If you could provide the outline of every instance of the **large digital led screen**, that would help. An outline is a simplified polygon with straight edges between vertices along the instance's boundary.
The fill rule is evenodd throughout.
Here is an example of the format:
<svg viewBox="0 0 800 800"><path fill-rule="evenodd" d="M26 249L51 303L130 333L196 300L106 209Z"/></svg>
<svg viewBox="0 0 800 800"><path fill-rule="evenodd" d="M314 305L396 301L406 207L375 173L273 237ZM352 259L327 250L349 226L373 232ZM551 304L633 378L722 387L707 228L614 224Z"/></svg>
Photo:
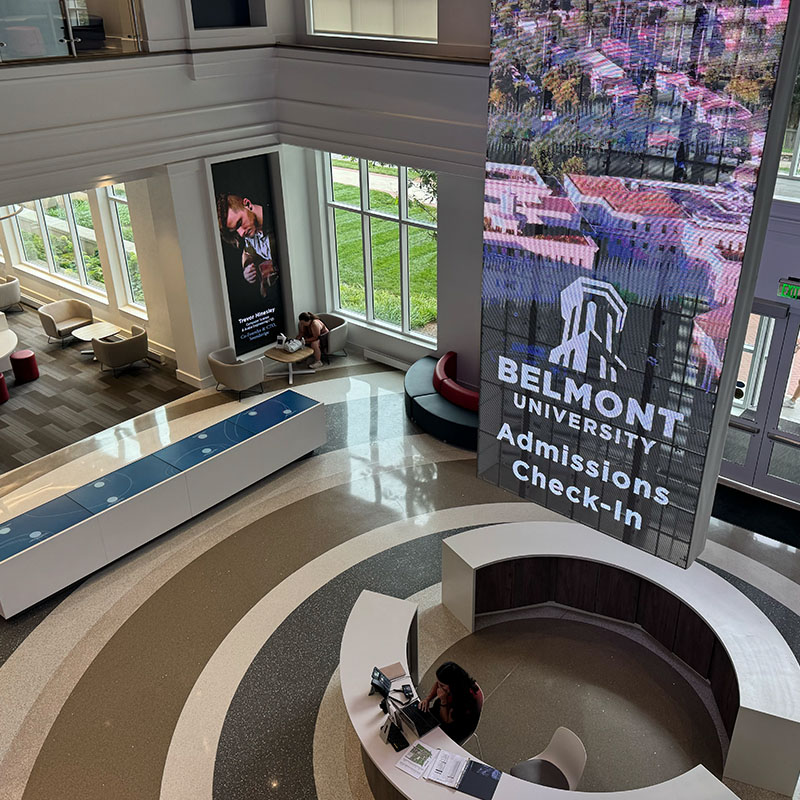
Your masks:
<svg viewBox="0 0 800 800"><path fill-rule="evenodd" d="M221 243L225 284L233 343L237 356L259 350L275 342L284 325L283 301L276 245L269 158L265 154L211 164L217 221Z"/></svg>
<svg viewBox="0 0 800 800"><path fill-rule="evenodd" d="M491 8L492 52L485 196L481 388L478 472L483 479L681 566L687 566L716 398L737 291L788 12L788 1L572 0L495 0Z"/></svg>

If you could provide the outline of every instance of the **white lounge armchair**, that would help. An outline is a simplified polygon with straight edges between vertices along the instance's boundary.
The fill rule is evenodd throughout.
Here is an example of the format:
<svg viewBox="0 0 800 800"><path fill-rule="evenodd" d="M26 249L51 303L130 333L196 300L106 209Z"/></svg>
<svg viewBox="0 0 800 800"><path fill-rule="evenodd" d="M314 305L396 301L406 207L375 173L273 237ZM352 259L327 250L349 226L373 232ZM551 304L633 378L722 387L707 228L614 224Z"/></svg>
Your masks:
<svg viewBox="0 0 800 800"><path fill-rule="evenodd" d="M48 337L48 342L52 339L60 340L63 347L65 340L78 328L91 324L93 320L93 313L91 307L85 302L75 299L64 299L41 306L38 310L41 323L44 331Z"/></svg>
<svg viewBox="0 0 800 800"><path fill-rule="evenodd" d="M21 290L18 278L10 276L6 277L0 276L0 310L6 310L14 306L18 306L21 312L23 308L21 301Z"/></svg>
<svg viewBox="0 0 800 800"><path fill-rule="evenodd" d="M213 376L217 383L217 390L224 386L238 393L239 401L243 393L258 386L260 391L264 392L261 384L264 379L264 365L262 360L257 358L249 361L243 362L237 360L234 348L226 347L213 352L208 355L208 363Z"/></svg>
<svg viewBox="0 0 800 800"><path fill-rule="evenodd" d="M115 341L108 341L97 339L92 339L92 346L96 360L101 364L101 371L105 368L110 368L116 378L118 369L131 365L138 361L144 361L149 366L147 361L148 351L148 339L146 329L133 325L131 329L131 337Z"/></svg>
<svg viewBox="0 0 800 800"><path fill-rule="evenodd" d="M339 316L327 313L321 313L317 315L324 323L328 329L329 333L321 338L321 348L324 362L329 363L330 356L347 356L345 349L347 338L348 324L345 319Z"/></svg>

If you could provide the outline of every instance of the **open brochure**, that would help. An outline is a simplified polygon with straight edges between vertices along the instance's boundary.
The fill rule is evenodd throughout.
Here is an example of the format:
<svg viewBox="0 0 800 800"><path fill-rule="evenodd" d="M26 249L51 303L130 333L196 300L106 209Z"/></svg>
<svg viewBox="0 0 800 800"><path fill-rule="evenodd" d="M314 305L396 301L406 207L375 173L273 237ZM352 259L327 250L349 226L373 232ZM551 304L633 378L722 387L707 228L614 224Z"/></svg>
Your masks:
<svg viewBox="0 0 800 800"><path fill-rule="evenodd" d="M437 748L432 748L425 745L418 741L413 746L408 749L397 763L398 768L418 779L423 776L435 758L436 754L439 752Z"/></svg>
<svg viewBox="0 0 800 800"><path fill-rule="evenodd" d="M424 774L425 778L454 788L458 787L468 765L470 759L445 750L438 750L429 767Z"/></svg>
<svg viewBox="0 0 800 800"><path fill-rule="evenodd" d="M456 789L461 792L483 800L491 800L501 777L501 771L485 764L448 751L430 747L418 740L402 757L397 763L398 768L418 779L422 777Z"/></svg>

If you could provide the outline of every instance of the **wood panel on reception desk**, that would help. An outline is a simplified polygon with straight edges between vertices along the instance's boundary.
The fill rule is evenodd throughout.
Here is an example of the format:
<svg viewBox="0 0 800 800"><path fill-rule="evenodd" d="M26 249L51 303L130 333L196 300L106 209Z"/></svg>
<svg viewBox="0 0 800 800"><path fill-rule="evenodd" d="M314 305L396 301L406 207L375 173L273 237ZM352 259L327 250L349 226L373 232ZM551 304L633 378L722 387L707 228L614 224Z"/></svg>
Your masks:
<svg viewBox="0 0 800 800"><path fill-rule="evenodd" d="M443 541L442 603L470 630L474 630L476 616L551 602L639 625L709 683L731 741L723 772L726 777L791 796L800 778L800 666L785 640L764 614L750 600L721 577L696 562L686 571L576 523L540 523L506 523L455 535Z"/></svg>
<svg viewBox="0 0 800 800"><path fill-rule="evenodd" d="M360 741L366 774L375 800L451 800L463 796L438 783L414 778L398 769L395 764L401 755L379 739L379 728L385 718L379 707L379 696L368 694L372 669L399 662L403 664L410 675L416 674L417 605L411 602L365 590L355 603L344 631L340 655L340 674L343 697L350 720ZM591 793L593 800L735 800L735 795L701 765L665 783L635 790ZM587 797L586 793L559 790L532 784L503 772L492 800L576 800ZM434 748L442 748L467 757L472 756L437 728L422 737L422 741ZM405 677L400 683L409 682Z"/></svg>
<svg viewBox="0 0 800 800"><path fill-rule="evenodd" d="M236 413L219 422L14 517L0 520L0 614L6 619L83 578L324 444L327 439L324 405L289 389L261 403L247 407L231 404Z"/></svg>

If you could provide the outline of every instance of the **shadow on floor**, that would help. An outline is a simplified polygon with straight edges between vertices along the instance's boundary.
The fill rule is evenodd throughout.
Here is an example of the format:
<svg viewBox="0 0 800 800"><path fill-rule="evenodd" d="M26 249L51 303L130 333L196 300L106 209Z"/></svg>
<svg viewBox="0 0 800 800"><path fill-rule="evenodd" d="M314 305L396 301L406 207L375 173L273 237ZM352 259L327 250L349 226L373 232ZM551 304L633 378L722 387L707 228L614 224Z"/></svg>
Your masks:
<svg viewBox="0 0 800 800"><path fill-rule="evenodd" d="M717 485L712 516L737 526L800 549L800 512L729 487Z"/></svg>

